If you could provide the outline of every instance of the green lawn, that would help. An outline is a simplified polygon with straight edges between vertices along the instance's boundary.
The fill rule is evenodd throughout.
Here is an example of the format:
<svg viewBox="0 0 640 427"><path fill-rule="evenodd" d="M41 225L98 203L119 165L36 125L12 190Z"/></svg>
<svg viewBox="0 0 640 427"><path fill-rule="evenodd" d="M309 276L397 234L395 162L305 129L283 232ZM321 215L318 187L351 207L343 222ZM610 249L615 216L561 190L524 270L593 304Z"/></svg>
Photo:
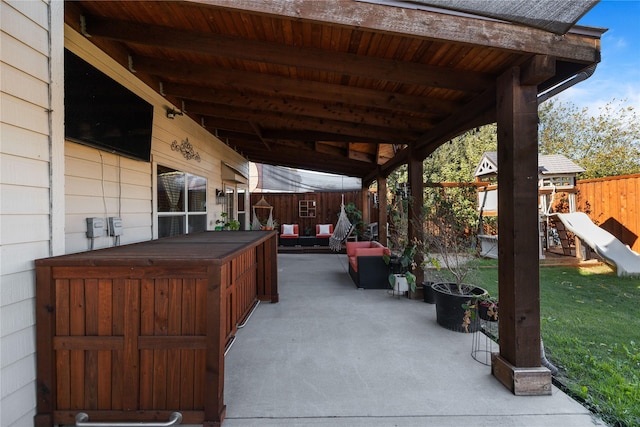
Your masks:
<svg viewBox="0 0 640 427"><path fill-rule="evenodd" d="M640 279L618 278L608 266L596 266L587 268L569 267L540 267L541 300L541 330L547 357L561 371L555 378L612 426L640 426ZM482 260L479 275L479 283L492 294L497 295L497 272L495 260Z"/></svg>

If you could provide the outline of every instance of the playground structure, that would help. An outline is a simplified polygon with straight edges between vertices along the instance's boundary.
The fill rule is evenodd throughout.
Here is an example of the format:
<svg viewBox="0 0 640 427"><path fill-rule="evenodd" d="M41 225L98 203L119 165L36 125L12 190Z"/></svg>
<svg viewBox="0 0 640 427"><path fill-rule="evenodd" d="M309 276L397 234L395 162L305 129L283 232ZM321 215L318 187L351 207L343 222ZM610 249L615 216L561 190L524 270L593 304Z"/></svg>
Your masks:
<svg viewBox="0 0 640 427"><path fill-rule="evenodd" d="M640 255L607 231L597 225L583 212L576 212L576 175L584 170L562 155L539 155L538 160L539 227L540 235L539 253L540 259L545 259L545 252L553 246L561 246L563 255L580 257L584 259L592 258L587 248L612 267L618 276L640 276ZM489 184L478 188L478 207L481 216L497 216L497 153L488 151L483 156L475 172L476 180ZM490 258L497 258L498 235L479 234L481 255ZM566 195L564 210L568 209L569 213L561 213L553 211L559 201L555 196L560 193ZM580 250L573 246L568 233L572 233L581 243Z"/></svg>
<svg viewBox="0 0 640 427"><path fill-rule="evenodd" d="M561 246L564 255L573 255L571 244L565 228L554 221L554 209L559 201L555 197L561 193L566 196L566 208L571 213L576 212L576 176L585 170L562 155L538 155L538 191L539 235L539 259L545 259L545 252L553 246ZM485 152L482 157L474 174L477 181L487 184L478 188L478 208L481 216L498 216L497 183L498 165L496 152ZM481 255L490 258L498 258L497 248L498 236L485 234L481 229L479 239L481 247Z"/></svg>
<svg viewBox="0 0 640 427"><path fill-rule="evenodd" d="M633 251L610 233L593 223L589 217L584 213L580 212L565 214L559 213L553 215L571 232L590 248L615 270L618 276L640 276L640 254Z"/></svg>

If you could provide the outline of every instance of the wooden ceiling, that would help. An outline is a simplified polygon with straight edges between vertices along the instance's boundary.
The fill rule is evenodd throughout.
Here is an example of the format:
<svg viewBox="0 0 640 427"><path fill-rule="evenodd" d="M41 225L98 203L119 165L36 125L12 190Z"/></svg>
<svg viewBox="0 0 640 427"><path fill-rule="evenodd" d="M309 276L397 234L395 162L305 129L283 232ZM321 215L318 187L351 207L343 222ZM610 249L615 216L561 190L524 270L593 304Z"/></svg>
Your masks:
<svg viewBox="0 0 640 427"><path fill-rule="evenodd" d="M65 3L65 22L125 66L174 105L252 161L347 175L369 180L388 173L407 160L409 150L422 157L465 130L495 121L496 78L511 67L538 62L545 75L531 77L541 93L600 60L600 33L587 28L561 35L524 26L441 11L428 11L353 0L320 1L306 0L209 0L205 1L77 1Z"/></svg>

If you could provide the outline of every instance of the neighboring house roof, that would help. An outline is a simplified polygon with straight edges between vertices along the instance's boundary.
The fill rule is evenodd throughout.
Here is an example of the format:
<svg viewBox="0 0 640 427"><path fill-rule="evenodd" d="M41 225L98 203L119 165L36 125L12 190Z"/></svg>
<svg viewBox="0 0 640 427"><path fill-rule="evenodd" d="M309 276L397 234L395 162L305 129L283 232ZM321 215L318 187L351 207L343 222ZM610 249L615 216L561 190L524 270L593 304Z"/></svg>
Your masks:
<svg viewBox="0 0 640 427"><path fill-rule="evenodd" d="M558 154L552 155L538 155L538 170L541 175L574 174L581 173L586 170L577 165L565 156ZM484 152L474 174L475 177L498 173L498 167L497 152Z"/></svg>

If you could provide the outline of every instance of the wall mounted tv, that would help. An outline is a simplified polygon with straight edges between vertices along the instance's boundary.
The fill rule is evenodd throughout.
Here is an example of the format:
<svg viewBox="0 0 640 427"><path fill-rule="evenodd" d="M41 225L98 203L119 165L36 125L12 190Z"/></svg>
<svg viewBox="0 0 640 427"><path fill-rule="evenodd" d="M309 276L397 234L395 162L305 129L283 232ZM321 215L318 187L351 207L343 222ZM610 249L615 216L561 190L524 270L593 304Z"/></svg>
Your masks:
<svg viewBox="0 0 640 427"><path fill-rule="evenodd" d="M117 82L69 51L65 49L65 103L65 137L72 141L138 160L149 162L150 158L153 117L153 106Z"/></svg>

